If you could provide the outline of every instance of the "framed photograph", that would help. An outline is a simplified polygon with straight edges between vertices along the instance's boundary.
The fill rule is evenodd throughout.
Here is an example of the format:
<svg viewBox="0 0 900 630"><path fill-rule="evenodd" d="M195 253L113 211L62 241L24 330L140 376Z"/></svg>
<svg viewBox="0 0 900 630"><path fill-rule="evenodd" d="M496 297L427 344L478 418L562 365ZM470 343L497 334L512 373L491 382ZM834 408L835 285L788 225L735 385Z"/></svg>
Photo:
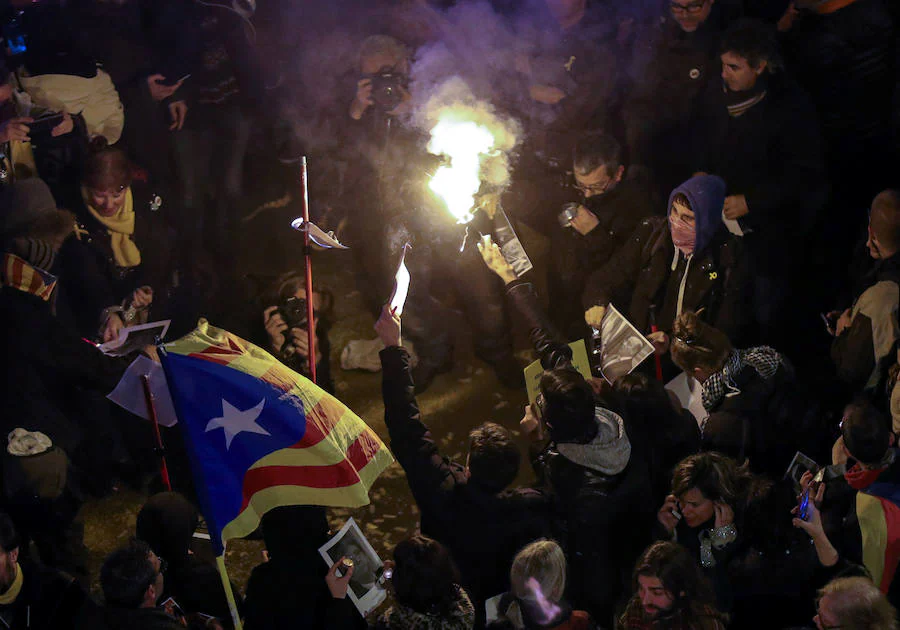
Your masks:
<svg viewBox="0 0 900 630"><path fill-rule="evenodd" d="M352 517L351 517L336 535L318 549L329 568L343 557L351 558L354 563L354 573L349 583L348 596L362 615L364 616L383 602L387 596L381 579L383 563Z"/></svg>

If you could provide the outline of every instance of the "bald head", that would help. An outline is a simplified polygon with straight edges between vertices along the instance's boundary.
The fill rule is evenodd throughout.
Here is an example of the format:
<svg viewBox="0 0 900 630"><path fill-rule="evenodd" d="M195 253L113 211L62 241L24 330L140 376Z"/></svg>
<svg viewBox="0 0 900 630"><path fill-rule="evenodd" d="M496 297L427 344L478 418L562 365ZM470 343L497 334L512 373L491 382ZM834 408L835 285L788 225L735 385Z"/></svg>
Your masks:
<svg viewBox="0 0 900 630"><path fill-rule="evenodd" d="M900 190L885 190L877 195L872 203L869 220L869 237L867 243L872 258L881 259L889 258L900 251Z"/></svg>

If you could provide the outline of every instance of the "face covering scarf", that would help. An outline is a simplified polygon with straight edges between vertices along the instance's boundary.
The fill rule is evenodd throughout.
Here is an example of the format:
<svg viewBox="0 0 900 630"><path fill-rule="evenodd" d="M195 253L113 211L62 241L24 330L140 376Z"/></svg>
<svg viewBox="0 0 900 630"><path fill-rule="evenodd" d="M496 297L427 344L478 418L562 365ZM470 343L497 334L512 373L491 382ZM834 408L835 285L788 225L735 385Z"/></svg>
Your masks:
<svg viewBox="0 0 900 630"><path fill-rule="evenodd" d="M694 227L688 224L680 218L670 214L669 217L669 222L673 243L685 256L691 256L694 250L696 238L696 232Z"/></svg>

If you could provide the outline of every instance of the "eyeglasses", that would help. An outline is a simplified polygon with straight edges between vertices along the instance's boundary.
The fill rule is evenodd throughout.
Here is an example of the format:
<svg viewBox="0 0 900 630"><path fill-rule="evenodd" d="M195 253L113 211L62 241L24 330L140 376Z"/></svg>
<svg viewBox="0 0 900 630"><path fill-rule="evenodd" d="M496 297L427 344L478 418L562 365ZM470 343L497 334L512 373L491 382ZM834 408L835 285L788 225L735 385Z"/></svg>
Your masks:
<svg viewBox="0 0 900 630"><path fill-rule="evenodd" d="M681 4L674 2L670 2L670 11L674 14L676 13L681 14L685 13L692 14L696 14L703 10L707 3L707 0L703 0L702 2L693 2L689 4Z"/></svg>
<svg viewBox="0 0 900 630"><path fill-rule="evenodd" d="M159 567L158 574L165 574L168 569L168 565L167 561L163 558L157 555L159 562Z"/></svg>
<svg viewBox="0 0 900 630"><path fill-rule="evenodd" d="M572 185L572 187L581 192L583 195L588 196L602 195L608 190L613 181L613 178L609 178L603 185L599 184L586 185L582 184L576 180Z"/></svg>

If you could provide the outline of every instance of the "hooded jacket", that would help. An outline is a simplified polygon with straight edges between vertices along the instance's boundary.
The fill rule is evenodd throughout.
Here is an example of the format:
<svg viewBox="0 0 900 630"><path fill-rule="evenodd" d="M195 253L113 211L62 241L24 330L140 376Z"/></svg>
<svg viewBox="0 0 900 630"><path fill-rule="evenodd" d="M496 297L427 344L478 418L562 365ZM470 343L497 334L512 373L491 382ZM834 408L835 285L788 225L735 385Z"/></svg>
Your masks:
<svg viewBox="0 0 900 630"><path fill-rule="evenodd" d="M687 256L674 247L667 218L649 218L641 223L624 246L603 267L592 274L587 283L583 299L585 309L598 305L615 304L641 332L650 332L652 306L656 306L656 321L660 330L671 331L677 316L683 311L705 309L705 319L728 335L732 340L739 339L746 322L743 305L747 293L748 275L742 243L724 228L721 216L725 193L725 182L719 177L706 175L690 178L671 193L669 203L680 193L686 196L695 215L696 240L693 255Z"/></svg>
<svg viewBox="0 0 900 630"><path fill-rule="evenodd" d="M598 404L595 408L596 436L586 444L550 442L531 459L540 483L552 493L555 509L564 528L559 539L566 550L570 565L569 596L573 605L588 612L602 624L613 617L613 606L619 596L627 590L628 575L636 559L651 536L655 510L648 498L653 495L647 461L631 457L631 444L625 429L624 419L613 410ZM507 297L524 319L544 369L571 367L571 350L549 323L531 284L516 281L507 288Z"/></svg>

